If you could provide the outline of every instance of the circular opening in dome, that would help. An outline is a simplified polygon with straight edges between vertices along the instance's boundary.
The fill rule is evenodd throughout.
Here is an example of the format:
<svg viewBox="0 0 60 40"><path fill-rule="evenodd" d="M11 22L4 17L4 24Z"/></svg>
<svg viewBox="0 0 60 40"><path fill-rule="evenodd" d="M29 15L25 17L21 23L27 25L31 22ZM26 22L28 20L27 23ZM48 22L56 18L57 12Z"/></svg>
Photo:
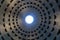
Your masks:
<svg viewBox="0 0 60 40"><path fill-rule="evenodd" d="M28 15L25 17L25 21L28 25L29 24L33 23L34 19L32 15Z"/></svg>

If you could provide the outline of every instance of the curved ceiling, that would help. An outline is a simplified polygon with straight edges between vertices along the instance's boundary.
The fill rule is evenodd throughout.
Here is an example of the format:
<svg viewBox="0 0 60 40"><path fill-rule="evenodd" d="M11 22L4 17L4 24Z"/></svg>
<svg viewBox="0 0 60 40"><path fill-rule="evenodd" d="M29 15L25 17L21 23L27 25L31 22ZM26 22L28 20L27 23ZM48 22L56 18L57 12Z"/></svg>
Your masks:
<svg viewBox="0 0 60 40"><path fill-rule="evenodd" d="M60 40L60 0L0 0L0 40ZM35 21L32 23L34 24L28 25L24 22L24 19L26 15L30 15L34 16Z"/></svg>

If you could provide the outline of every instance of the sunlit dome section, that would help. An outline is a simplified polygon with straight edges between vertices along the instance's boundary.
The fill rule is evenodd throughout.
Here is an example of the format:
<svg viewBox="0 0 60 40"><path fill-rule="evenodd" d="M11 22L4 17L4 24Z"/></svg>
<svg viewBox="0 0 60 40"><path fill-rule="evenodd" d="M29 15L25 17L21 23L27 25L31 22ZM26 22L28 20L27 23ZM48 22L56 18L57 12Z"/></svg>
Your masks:
<svg viewBox="0 0 60 40"><path fill-rule="evenodd" d="M28 24L29 24L33 23L34 19L33 16L29 15L28 14L25 18L25 22Z"/></svg>

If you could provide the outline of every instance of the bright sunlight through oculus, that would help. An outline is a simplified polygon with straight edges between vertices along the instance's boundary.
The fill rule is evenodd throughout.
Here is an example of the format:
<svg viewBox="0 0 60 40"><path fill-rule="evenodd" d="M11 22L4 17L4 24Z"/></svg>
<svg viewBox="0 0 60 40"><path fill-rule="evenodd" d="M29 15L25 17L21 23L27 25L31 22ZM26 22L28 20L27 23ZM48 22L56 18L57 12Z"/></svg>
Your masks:
<svg viewBox="0 0 60 40"><path fill-rule="evenodd" d="M29 24L33 23L34 19L33 16L29 15L25 17L25 21L28 25Z"/></svg>

